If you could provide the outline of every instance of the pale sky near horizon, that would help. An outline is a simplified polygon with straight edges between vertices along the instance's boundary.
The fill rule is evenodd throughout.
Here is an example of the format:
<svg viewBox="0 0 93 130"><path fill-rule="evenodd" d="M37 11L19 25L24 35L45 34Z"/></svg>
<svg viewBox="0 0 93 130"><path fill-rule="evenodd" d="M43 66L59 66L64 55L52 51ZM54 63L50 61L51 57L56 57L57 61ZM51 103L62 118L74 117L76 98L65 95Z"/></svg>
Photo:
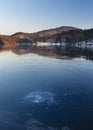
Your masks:
<svg viewBox="0 0 93 130"><path fill-rule="evenodd" d="M0 34L13 34L13 33L21 31L22 32L36 32L44 29L48 29L63 26L72 26L85 29L86 28L93 28L93 0L0 0Z"/></svg>

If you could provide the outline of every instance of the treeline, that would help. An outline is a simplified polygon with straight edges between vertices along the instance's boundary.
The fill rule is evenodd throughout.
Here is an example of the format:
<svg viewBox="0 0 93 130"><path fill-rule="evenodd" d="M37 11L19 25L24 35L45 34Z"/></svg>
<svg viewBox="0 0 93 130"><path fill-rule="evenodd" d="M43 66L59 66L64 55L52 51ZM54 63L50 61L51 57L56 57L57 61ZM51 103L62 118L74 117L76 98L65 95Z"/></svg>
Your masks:
<svg viewBox="0 0 93 130"><path fill-rule="evenodd" d="M93 29L89 29L87 30L72 30L68 32L64 32L59 34L54 35L50 37L51 36L47 37L44 37L40 39L40 40L45 42L50 41L57 43L60 42L60 43L64 42L73 44L74 43L85 41L85 42L92 41L93 39Z"/></svg>
<svg viewBox="0 0 93 130"><path fill-rule="evenodd" d="M65 41L66 43L77 43L77 42L81 42L84 41L87 42L93 40L93 29L88 29L88 30L72 30L68 32L64 32L63 34L60 35L59 33L59 37L57 37L57 40L59 40L59 42L62 42L62 39L63 39L63 41ZM57 42L58 42L58 41Z"/></svg>

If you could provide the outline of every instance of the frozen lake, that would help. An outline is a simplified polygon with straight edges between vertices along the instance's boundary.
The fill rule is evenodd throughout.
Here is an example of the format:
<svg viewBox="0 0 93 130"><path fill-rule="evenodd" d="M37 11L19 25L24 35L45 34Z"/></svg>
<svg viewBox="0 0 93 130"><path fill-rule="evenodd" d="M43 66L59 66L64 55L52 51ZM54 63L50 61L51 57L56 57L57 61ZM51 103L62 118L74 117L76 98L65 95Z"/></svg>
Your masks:
<svg viewBox="0 0 93 130"><path fill-rule="evenodd" d="M12 46L11 47L7 46L8 47L1 47L0 56L0 130L92 130L93 128L93 60L93 53L91 50L87 50L75 48L63 48L59 46L45 47L46 46L41 47L35 46L34 47L30 46L20 46L16 47Z"/></svg>

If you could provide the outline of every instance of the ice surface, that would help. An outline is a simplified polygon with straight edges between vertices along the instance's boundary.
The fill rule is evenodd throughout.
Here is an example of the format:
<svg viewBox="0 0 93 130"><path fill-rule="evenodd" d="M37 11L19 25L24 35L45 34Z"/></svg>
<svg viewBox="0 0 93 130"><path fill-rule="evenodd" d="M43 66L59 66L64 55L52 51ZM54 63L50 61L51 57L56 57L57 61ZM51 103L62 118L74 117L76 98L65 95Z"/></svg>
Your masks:
<svg viewBox="0 0 93 130"><path fill-rule="evenodd" d="M27 130L59 130L59 129L55 127L49 126L47 126L43 123L36 119L31 118L31 119L26 122L26 124ZM60 128L60 130L72 130L70 129L66 126L67 127L64 127Z"/></svg>
<svg viewBox="0 0 93 130"><path fill-rule="evenodd" d="M23 100L29 103L40 103L53 104L55 103L55 98L54 100L55 96L53 93L49 92L35 91L36 92L31 92L27 95L23 97Z"/></svg>

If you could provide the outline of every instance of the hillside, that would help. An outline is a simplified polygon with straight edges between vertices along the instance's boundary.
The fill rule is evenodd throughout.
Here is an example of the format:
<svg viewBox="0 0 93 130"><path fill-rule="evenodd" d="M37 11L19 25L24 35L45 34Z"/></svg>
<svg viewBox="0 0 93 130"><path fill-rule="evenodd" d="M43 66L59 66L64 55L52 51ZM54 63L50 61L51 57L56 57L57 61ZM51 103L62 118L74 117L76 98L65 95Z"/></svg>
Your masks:
<svg viewBox="0 0 93 130"><path fill-rule="evenodd" d="M52 37L53 39L55 35L61 34L65 32L68 32L72 30L82 30L74 27L68 26L63 26L61 27L52 29L40 31L35 33L27 33L19 32L12 35L11 36L15 41L20 42L21 39L24 39L24 41L27 40L27 39L32 41L33 42L42 41L47 42L47 40L48 40ZM55 39L54 40L55 42Z"/></svg>
<svg viewBox="0 0 93 130"><path fill-rule="evenodd" d="M69 26L62 26L62 27L46 30L41 31L33 33L30 33L18 32L10 36L0 36L0 44L16 44L17 42L20 43L29 43L44 42L59 43L57 42L63 43L61 42L70 43L75 43L85 41L87 41L85 42L93 40L93 29L82 30L82 29L77 28Z"/></svg>
<svg viewBox="0 0 93 130"><path fill-rule="evenodd" d="M18 37L27 36L31 37L29 36L34 37L38 37L36 36L41 37L50 36L61 33L70 31L71 30L81 30L81 29L69 26L61 26L63 27L56 28L45 30L40 31L38 32L32 33L28 33L18 32L12 35L12 37L17 38Z"/></svg>
<svg viewBox="0 0 93 130"><path fill-rule="evenodd" d="M12 44L16 44L16 41L10 37L8 36L0 36L0 45L7 45Z"/></svg>
<svg viewBox="0 0 93 130"><path fill-rule="evenodd" d="M68 26L63 26L61 27L47 30L45 30L38 32L37 33L39 37L51 36L65 32L69 32L71 30L82 30L74 27Z"/></svg>

